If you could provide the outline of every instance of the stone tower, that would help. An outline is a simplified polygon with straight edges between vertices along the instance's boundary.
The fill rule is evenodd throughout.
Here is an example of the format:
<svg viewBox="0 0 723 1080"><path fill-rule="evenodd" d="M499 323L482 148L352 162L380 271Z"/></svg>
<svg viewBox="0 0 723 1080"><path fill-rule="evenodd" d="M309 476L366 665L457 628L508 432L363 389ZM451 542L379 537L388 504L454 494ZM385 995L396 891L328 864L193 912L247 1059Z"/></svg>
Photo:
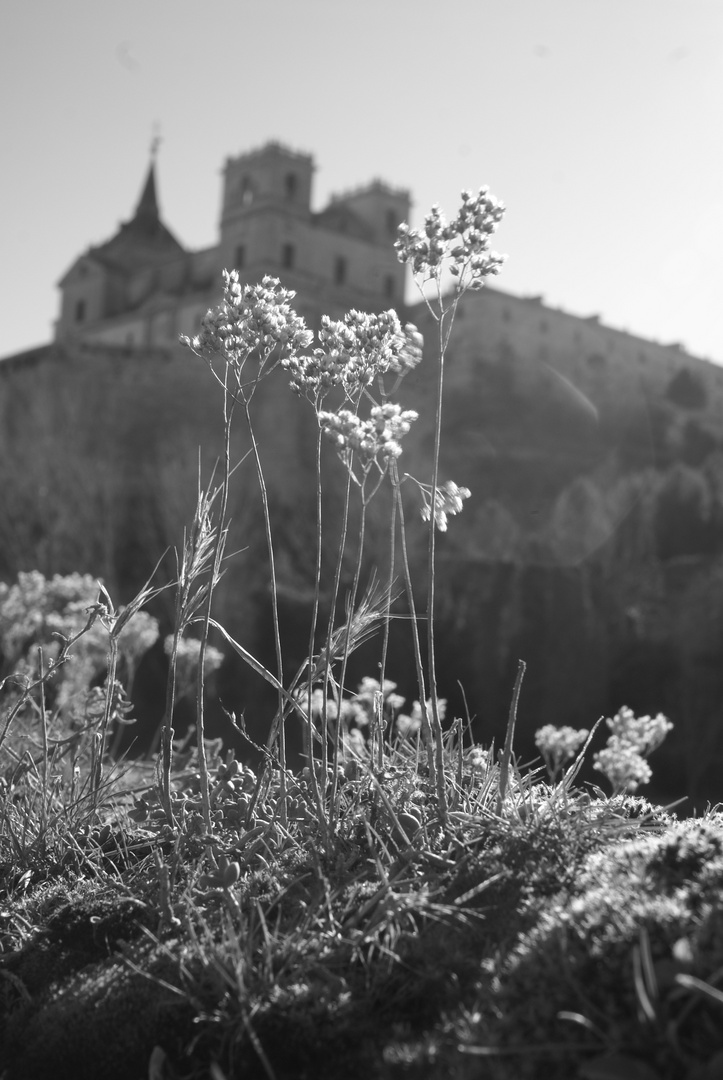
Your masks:
<svg viewBox="0 0 723 1080"><path fill-rule="evenodd" d="M410 206L409 193L394 189L377 180L350 193L333 197L327 208L315 214L312 209L312 184L314 169L313 158L271 141L260 149L226 160L220 229L220 255L223 266L237 269L244 280L255 280L267 272L298 292L301 308L312 324L321 312L337 314L353 306L377 311L403 302L404 268L398 263L393 248L398 223L408 218Z"/></svg>

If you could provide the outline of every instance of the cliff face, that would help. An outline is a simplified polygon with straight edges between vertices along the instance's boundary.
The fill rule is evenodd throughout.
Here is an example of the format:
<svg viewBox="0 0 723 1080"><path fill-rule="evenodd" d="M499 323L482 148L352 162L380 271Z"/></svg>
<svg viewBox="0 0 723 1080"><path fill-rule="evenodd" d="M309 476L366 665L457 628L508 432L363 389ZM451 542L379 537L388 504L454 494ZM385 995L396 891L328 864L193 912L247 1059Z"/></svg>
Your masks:
<svg viewBox="0 0 723 1080"><path fill-rule="evenodd" d="M625 703L640 712L665 711L677 726L653 761L657 796L670 800L688 793L698 806L719 799L717 784L723 762L723 555L723 444L716 411L698 385L671 375L660 392L615 404L614 396L585 392L549 364L531 370L528 361L482 362L469 369L463 348L454 355L448 372L441 476L473 489L462 513L439 538L438 687L455 715L464 715L466 698L477 740L501 742L518 657L528 663L518 722L520 760L534 758L533 732L545 722L587 727ZM181 349L152 352L55 348L7 363L0 374L0 576L7 581L26 568L51 573L89 572L103 578L117 602L126 602L161 560L161 580L173 578L173 548L192 518L199 470L206 481L221 449L220 392L203 363ZM258 388L256 428L274 520L286 673L291 676L306 654L314 571L314 423L310 407L290 394L281 371ZM216 615L258 658L273 666L268 573L257 483L250 458L235 472L228 551L240 553L229 563ZM432 442L431 365L425 362L398 394L403 406L420 411L400 461L402 470L428 482ZM231 658L220 673L218 689L225 706L245 713L253 737L262 738L272 709L264 685ZM330 451L324 464L325 572L331 574L345 474ZM371 505L364 575L388 575L388 494L384 489ZM150 655L137 679L139 732L156 723L164 657ZM393 628L387 672L411 701L417 694L407 626L401 619ZM419 584L418 607L423 611L424 535L413 484L406 486L410 553ZM353 662L349 681L377 673L378 643L371 643ZM169 627L173 604L170 592L157 599L155 613ZM233 460L241 461L250 443L239 422L233 446Z"/></svg>

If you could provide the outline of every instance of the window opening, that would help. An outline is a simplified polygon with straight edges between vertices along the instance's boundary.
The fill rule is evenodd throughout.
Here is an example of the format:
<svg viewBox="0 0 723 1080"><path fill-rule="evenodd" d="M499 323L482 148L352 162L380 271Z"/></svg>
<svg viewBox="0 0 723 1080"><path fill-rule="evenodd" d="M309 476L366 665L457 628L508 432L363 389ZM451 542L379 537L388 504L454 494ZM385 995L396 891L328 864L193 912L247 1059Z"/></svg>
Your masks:
<svg viewBox="0 0 723 1080"><path fill-rule="evenodd" d="M347 277L347 260L343 257L337 257L335 261L334 272L334 278L335 284L340 285L345 284Z"/></svg>
<svg viewBox="0 0 723 1080"><path fill-rule="evenodd" d="M251 205L254 199L254 191L252 183L248 177L244 176L242 179L240 189L241 199L242 205L246 206Z"/></svg>
<svg viewBox="0 0 723 1080"><path fill-rule="evenodd" d="M295 250L293 245L289 243L285 243L282 247L282 266L286 269L291 269L294 267L295 259Z"/></svg>

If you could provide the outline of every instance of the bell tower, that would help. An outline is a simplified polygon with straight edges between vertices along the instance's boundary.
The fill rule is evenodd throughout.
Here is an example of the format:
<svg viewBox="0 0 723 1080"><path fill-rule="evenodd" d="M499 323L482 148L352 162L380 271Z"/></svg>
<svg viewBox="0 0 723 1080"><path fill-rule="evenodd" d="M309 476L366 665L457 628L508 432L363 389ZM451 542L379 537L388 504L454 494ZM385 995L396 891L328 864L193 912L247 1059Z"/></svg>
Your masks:
<svg viewBox="0 0 723 1080"><path fill-rule="evenodd" d="M314 166L312 156L295 152L276 142L270 142L261 148L227 160L225 165L224 190L221 223L222 230L239 217L243 217L272 206L292 215L308 218L311 212L311 191Z"/></svg>
<svg viewBox="0 0 723 1080"><path fill-rule="evenodd" d="M226 161L220 229L220 262L223 267L234 267L244 276L261 276L265 273L296 270L303 260L305 246L303 236L311 219L311 201L314 164L311 156L293 151L277 142L270 142L260 148Z"/></svg>

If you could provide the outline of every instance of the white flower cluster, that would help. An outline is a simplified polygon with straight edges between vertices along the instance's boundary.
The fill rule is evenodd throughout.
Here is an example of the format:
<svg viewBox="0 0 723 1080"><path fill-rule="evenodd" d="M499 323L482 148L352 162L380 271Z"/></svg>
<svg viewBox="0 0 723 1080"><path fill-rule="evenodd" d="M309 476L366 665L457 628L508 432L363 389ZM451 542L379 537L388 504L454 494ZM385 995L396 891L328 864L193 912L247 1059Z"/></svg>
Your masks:
<svg viewBox="0 0 723 1080"><path fill-rule="evenodd" d="M98 580L88 575L75 574L46 578L40 571L19 572L16 584L10 585L0 583L0 650L7 662L14 663L30 645L48 641L53 633L59 633L68 638L79 632L88 620L88 611L98 600Z"/></svg>
<svg viewBox="0 0 723 1080"><path fill-rule="evenodd" d="M436 527L443 532L447 530L448 520L448 515L455 515L461 512L463 508L463 500L469 498L471 493L468 488L459 486L452 481L448 481L436 489L434 517ZM431 516L432 490L428 485L419 484L424 500L424 504L421 510L422 520L429 521Z"/></svg>
<svg viewBox="0 0 723 1080"><path fill-rule="evenodd" d="M473 746L465 754L466 761L473 771L485 769L489 767L491 760L491 756L489 751L477 746Z"/></svg>
<svg viewBox="0 0 723 1080"><path fill-rule="evenodd" d="M75 697L87 691L92 681L102 674L107 666L113 621L103 604L99 602L99 581L91 576L76 573L48 578L38 571L21 572L13 585L0 584L0 654L19 673L37 672L37 648L41 648L46 672L61 652L60 637L69 639L85 631L72 646L68 662L59 669L52 685L56 692L55 704L62 708ZM134 672L141 659L158 638L158 621L143 611L139 611L129 619L118 636L118 649L130 672ZM86 630L94 610L99 615Z"/></svg>
<svg viewBox="0 0 723 1080"><path fill-rule="evenodd" d="M342 740L342 752L345 759L350 752L354 756L364 756L367 751L367 742L371 731L378 727L381 712L382 731L405 703L404 697L395 693L397 683L385 679L382 687L374 678L365 677L359 685L357 693L350 698L345 698L339 703L332 697L325 698L324 691L317 687L311 692L311 714L317 738L320 738L319 722L323 719L325 708L327 722L334 724L340 717ZM295 695L301 714L306 717L308 713L309 700L308 687L297 691Z"/></svg>
<svg viewBox="0 0 723 1080"><path fill-rule="evenodd" d="M476 196L469 191L463 191L461 195L462 204L456 217L449 224L436 204L425 218L423 229L412 229L405 223L399 226L398 237L395 246L399 262L411 264L413 273L428 279L438 278L444 262L448 262L450 271L458 280L458 290L482 288L486 277L499 273L504 257L490 250L491 237L501 221L505 211L504 205L492 196L487 187L482 187Z"/></svg>
<svg viewBox="0 0 723 1080"><path fill-rule="evenodd" d="M238 370L253 352L263 361L278 347L283 357L307 347L313 339L302 318L294 312L290 305L295 293L281 287L278 279L266 276L260 284L241 286L237 271L225 271L223 300L221 304L209 310L203 319L200 334L194 338L182 337L181 341L199 355L210 360L219 355Z"/></svg>
<svg viewBox="0 0 723 1080"><path fill-rule="evenodd" d="M647 756L660 745L674 725L662 714L657 714L654 718L648 715L636 717L632 709L624 705L614 717L606 720L606 724L612 733L611 738L615 738L634 747L640 755Z"/></svg>
<svg viewBox="0 0 723 1080"><path fill-rule="evenodd" d="M290 385L295 392L312 400L322 397L334 387L341 386L348 397L354 398L377 377L389 371L402 375L418 364L422 354L422 337L411 323L402 328L397 313L391 310L375 315L352 310L342 320L334 321L327 316L323 317L319 338L320 346L310 355L301 355L291 352L282 362L291 376Z"/></svg>
<svg viewBox="0 0 723 1080"><path fill-rule="evenodd" d="M394 355L389 366L390 370L400 376L405 375L416 367L421 362L423 353L423 336L414 324L406 323L402 332L402 339L397 344Z"/></svg>
<svg viewBox="0 0 723 1080"><path fill-rule="evenodd" d="M351 455L356 452L364 472L375 462L380 469L384 468L390 459L398 458L401 453L400 439L410 430L411 423L418 418L418 414L411 410L402 411L399 405L390 403L371 408L369 419L363 420L350 410L342 409L336 412L319 412L318 419L323 432L329 437L347 466L351 468Z"/></svg>
<svg viewBox="0 0 723 1080"><path fill-rule="evenodd" d="M197 675L201 644L199 639L188 637L179 639L177 648L176 665L176 696L178 700L192 697L195 691L197 683ZM222 664L224 657L223 653L207 643L205 652L204 667L204 675L209 675L216 671ZM168 635L164 640L164 652L170 657L173 650L173 635Z"/></svg>
<svg viewBox="0 0 723 1080"><path fill-rule="evenodd" d="M340 710L337 701L331 697L326 697L326 705L324 691L318 687L312 690L311 699L311 715L314 720L319 720L323 717L325 708L327 720L334 721L338 718ZM362 705L353 700L343 699L341 703L341 718L344 725L348 727L354 724L364 727L368 722L368 716ZM308 691L304 689L296 694L299 706L304 715L307 715L308 705Z"/></svg>
<svg viewBox="0 0 723 1080"><path fill-rule="evenodd" d="M364 677L359 685L353 700L359 702L372 715L374 714L376 699L381 693L385 710L395 713L402 708L406 700L403 696L396 693L397 683L387 679L380 685L379 681L371 677Z"/></svg>
<svg viewBox="0 0 723 1080"><path fill-rule="evenodd" d="M611 784L615 793L625 791L634 792L639 785L648 783L653 773L645 758L662 743L673 725L664 715L636 717L630 708L623 706L613 718L607 718L606 723L611 732L606 747L594 756L594 768L603 773Z"/></svg>
<svg viewBox="0 0 723 1080"><path fill-rule="evenodd" d="M624 791L633 792L641 785L650 782L652 770L646 761L631 744L612 736L604 749L594 755L594 768L603 773L611 784L615 794Z"/></svg>
<svg viewBox="0 0 723 1080"><path fill-rule="evenodd" d="M589 733L587 729L576 730L570 726L557 727L549 723L536 731L535 742L545 760L548 770L552 778L559 772L560 768L576 754L587 738Z"/></svg>
<svg viewBox="0 0 723 1080"><path fill-rule="evenodd" d="M159 636L159 621L142 610L135 613L125 625L118 636L118 647L121 654L129 665L134 668L145 654L156 642Z"/></svg>
<svg viewBox="0 0 723 1080"><path fill-rule="evenodd" d="M402 714L397 717L396 724L397 733L403 738L414 737L421 729L423 716L422 707L419 701L414 701L410 715ZM437 704L440 722L446 717L447 699L439 698ZM426 715L429 720L432 715L432 707L431 698L426 701Z"/></svg>

